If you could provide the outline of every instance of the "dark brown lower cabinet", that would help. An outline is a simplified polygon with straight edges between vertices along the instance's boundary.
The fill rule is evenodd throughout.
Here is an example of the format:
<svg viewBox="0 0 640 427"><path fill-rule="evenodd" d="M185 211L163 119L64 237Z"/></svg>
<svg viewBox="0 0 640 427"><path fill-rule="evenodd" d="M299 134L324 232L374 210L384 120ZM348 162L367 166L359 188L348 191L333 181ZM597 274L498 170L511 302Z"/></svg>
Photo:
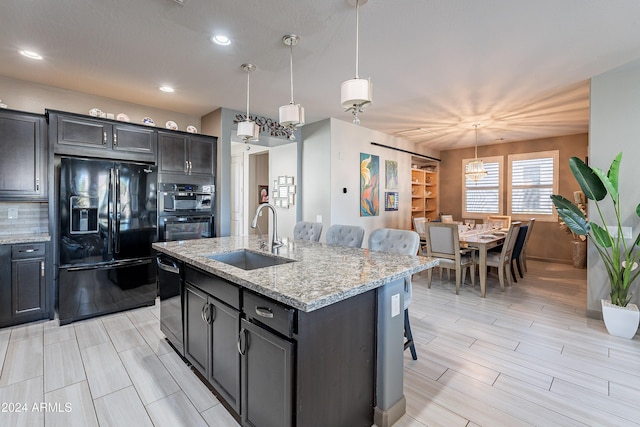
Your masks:
<svg viewBox="0 0 640 427"><path fill-rule="evenodd" d="M237 339L240 326L240 312L187 282L185 289L184 311L185 325L185 356L193 365L215 388L233 410L240 414L240 355L237 349ZM187 280L192 279L187 273Z"/></svg>
<svg viewBox="0 0 640 427"><path fill-rule="evenodd" d="M375 374L376 290L370 291L310 312L303 312L240 287L226 280L187 266L185 270L185 281L183 314L185 333L185 356L224 400L244 426L259 427L342 427L370 427L373 423L375 399Z"/></svg>
<svg viewBox="0 0 640 427"><path fill-rule="evenodd" d="M0 327L18 324L42 319L48 316L46 292L46 247L44 243L28 244L2 245L2 271L0 276L1 288Z"/></svg>
<svg viewBox="0 0 640 427"><path fill-rule="evenodd" d="M242 355L241 369L242 399L242 422L244 426L263 427L292 427L293 377L293 364L294 344L287 340L261 327L242 319L241 324L241 329L238 347Z"/></svg>

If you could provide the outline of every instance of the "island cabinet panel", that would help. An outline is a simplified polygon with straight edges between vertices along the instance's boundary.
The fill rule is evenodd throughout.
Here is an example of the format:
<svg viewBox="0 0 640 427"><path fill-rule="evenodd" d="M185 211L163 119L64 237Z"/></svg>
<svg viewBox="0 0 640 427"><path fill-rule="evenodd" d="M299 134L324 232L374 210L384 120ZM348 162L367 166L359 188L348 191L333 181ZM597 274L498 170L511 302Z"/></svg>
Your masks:
<svg viewBox="0 0 640 427"><path fill-rule="evenodd" d="M240 290L238 286L220 278L209 275L189 267L185 271L185 305L184 309L185 333L185 356L208 381L235 412L240 414L240 354L237 349L237 342L240 329Z"/></svg>
<svg viewBox="0 0 640 427"><path fill-rule="evenodd" d="M375 398L376 304L377 298L375 289L309 312L298 310L221 278L188 266L185 269L185 355L208 382L234 415L242 420L242 425L255 427L286 426L322 427L329 426L369 427L373 424Z"/></svg>
<svg viewBox="0 0 640 427"><path fill-rule="evenodd" d="M206 376L208 371L209 348L210 344L208 339L208 335L209 326L204 317L208 299L206 294L193 286L186 284L185 289L184 311L185 333L184 341L185 349L185 356L196 368L202 374Z"/></svg>
<svg viewBox="0 0 640 427"><path fill-rule="evenodd" d="M242 422L243 426L262 427L289 427L293 425L293 402L294 344L262 327L243 319L239 345L242 356L241 374L242 380Z"/></svg>
<svg viewBox="0 0 640 427"><path fill-rule="evenodd" d="M296 338L297 361L296 378L296 426L333 426L370 427L373 423L373 409L375 405L375 385L376 369L375 358L376 310L376 290L372 290L311 312L299 312L297 325L298 331Z"/></svg>
<svg viewBox="0 0 640 427"><path fill-rule="evenodd" d="M0 110L0 200L46 200L47 192L46 180L47 176L46 147L46 124L44 116L9 110Z"/></svg>

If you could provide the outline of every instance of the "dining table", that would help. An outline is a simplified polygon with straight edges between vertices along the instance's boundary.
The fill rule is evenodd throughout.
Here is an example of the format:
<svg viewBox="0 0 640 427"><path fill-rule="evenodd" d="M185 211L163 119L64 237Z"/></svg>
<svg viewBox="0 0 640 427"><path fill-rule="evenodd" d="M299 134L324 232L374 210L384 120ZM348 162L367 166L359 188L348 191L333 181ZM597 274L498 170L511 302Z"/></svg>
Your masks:
<svg viewBox="0 0 640 427"><path fill-rule="evenodd" d="M460 242L461 248L474 249L478 250L479 254L479 267L480 285L481 297L484 298L486 294L487 266L487 254L490 249L503 245L507 232L499 230L482 231L476 230L465 231L460 233Z"/></svg>

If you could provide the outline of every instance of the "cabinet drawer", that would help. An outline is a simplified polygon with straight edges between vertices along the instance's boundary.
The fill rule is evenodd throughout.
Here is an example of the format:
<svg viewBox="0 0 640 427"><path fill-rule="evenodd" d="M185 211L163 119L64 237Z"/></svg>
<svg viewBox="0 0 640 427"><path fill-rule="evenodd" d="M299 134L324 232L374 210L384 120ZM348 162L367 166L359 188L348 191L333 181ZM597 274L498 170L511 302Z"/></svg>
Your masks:
<svg viewBox="0 0 640 427"><path fill-rule="evenodd" d="M210 295L238 310L240 310L240 288L236 285L221 278L210 275L188 267L185 267L185 281L190 283Z"/></svg>
<svg viewBox="0 0 640 427"><path fill-rule="evenodd" d="M248 319L253 319L290 338L293 337L296 327L296 310L274 301L245 290L243 296L243 310Z"/></svg>
<svg viewBox="0 0 640 427"><path fill-rule="evenodd" d="M43 257L45 256L45 243L37 243L35 244L24 244L12 245L12 259L32 258Z"/></svg>

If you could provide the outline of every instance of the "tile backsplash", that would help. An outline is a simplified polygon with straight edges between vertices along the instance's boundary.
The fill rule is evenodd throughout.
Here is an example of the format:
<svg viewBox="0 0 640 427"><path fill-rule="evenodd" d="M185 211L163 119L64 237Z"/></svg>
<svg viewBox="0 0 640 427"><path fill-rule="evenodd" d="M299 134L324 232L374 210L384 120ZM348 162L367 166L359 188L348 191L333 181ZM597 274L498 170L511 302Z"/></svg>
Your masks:
<svg viewBox="0 0 640 427"><path fill-rule="evenodd" d="M49 233L48 224L48 203L10 202L0 202L0 236L8 236L16 234L45 233Z"/></svg>

